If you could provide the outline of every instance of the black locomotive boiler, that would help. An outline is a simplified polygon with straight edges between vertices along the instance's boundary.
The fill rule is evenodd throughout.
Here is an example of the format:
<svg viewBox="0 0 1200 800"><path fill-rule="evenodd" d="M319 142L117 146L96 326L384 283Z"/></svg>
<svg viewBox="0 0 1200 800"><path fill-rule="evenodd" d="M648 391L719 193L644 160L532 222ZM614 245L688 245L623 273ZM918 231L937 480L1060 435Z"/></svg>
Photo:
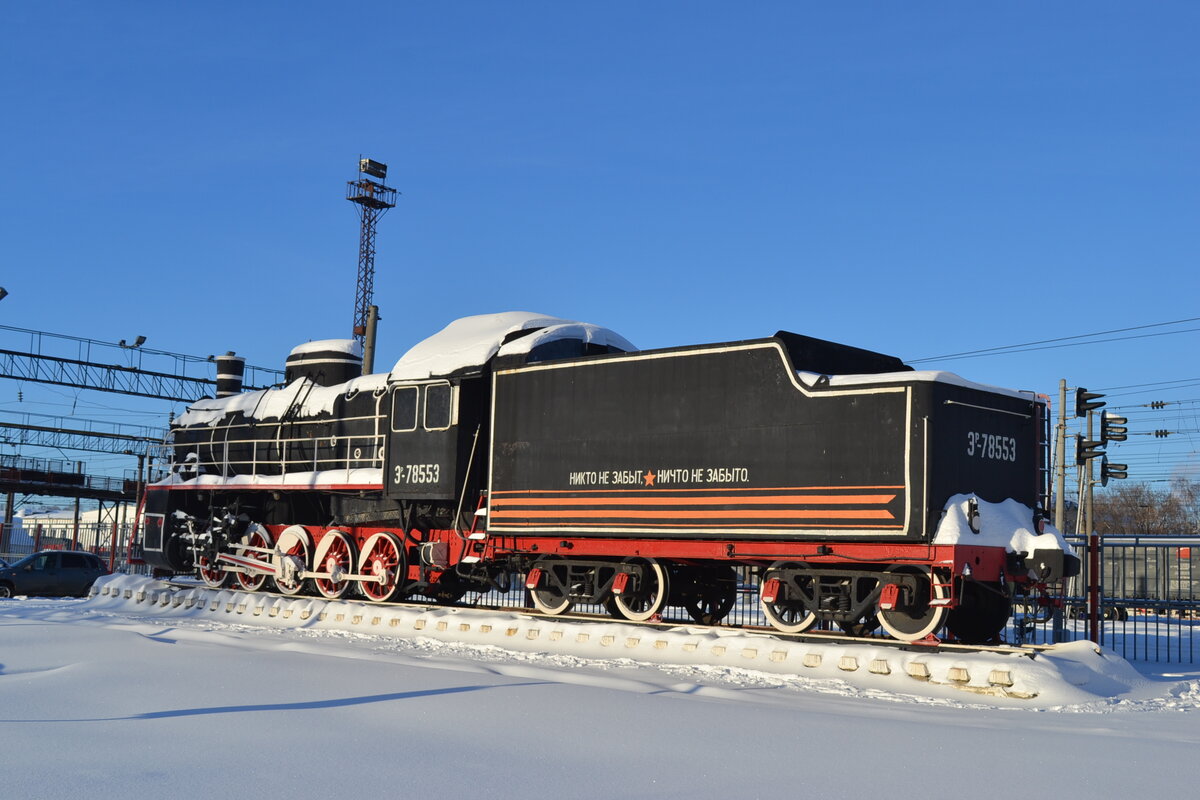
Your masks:
<svg viewBox="0 0 1200 800"><path fill-rule="evenodd" d="M196 572L206 583L338 598L350 591L379 602L417 595L453 603L468 591L507 587L516 573L542 613L563 614L577 604L603 604L616 616L637 621L658 618L667 606L683 606L699 622L719 622L737 601L739 576L757 575L762 611L775 629L796 634L822 623L859 635L880 626L894 638L910 641L936 636L944 627L960 641L990 641L1007 623L1014 594L1036 592L1078 571L1078 562L1044 518L1048 484L1046 403L1036 395L973 384L949 373L913 371L894 357L785 332L764 339L643 351L602 327L513 311L460 319L410 350L390 372L363 376L355 342L337 340L310 343L292 351L284 387L199 401L171 425L171 476L146 490L142 530L143 557L157 568L176 573Z"/></svg>

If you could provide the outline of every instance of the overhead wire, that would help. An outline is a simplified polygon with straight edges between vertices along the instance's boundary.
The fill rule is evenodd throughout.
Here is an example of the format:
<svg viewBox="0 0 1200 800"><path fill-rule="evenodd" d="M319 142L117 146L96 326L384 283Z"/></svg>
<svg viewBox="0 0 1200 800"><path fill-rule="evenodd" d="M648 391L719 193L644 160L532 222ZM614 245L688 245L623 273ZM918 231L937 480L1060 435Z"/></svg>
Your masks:
<svg viewBox="0 0 1200 800"><path fill-rule="evenodd" d="M1089 339L1099 336L1200 321L1200 317L1154 323L1070 336L1047 339L936 356L905 360L907 364L959 358L966 358L1057 348L1152 337L1199 331L1200 328L1190 328L1181 330L1095 340L1086 342L1078 342L1072 340ZM1054 344L1059 342L1071 342L1068 344Z"/></svg>

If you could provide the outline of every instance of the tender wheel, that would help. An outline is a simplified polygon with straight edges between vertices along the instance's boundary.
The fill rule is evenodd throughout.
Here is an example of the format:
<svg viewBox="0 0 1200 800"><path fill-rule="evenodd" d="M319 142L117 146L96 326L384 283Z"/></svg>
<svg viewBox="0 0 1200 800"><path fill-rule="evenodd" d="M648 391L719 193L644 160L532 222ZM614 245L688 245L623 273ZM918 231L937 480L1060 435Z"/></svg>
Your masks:
<svg viewBox="0 0 1200 800"><path fill-rule="evenodd" d="M359 580L359 591L369 600L376 602L385 602L393 600L400 594L407 579L407 565L403 545L398 537L390 533L378 533L369 539L363 549L360 560L360 572L365 575L381 577L383 582Z"/></svg>
<svg viewBox="0 0 1200 800"><path fill-rule="evenodd" d="M910 583L915 582L915 591L908 591L902 588L899 593L896 607L891 609L879 608L878 619L883 629L894 638L903 641L914 641L922 639L936 632L945 624L949 611L948 607L931 605L931 598L946 599L948 586L940 582L931 585L929 570L910 565L904 565L888 570L884 576L884 585L890 582L887 578L902 576L911 577Z"/></svg>
<svg viewBox="0 0 1200 800"><path fill-rule="evenodd" d="M271 562L273 558L269 552L272 547L272 542L266 529L253 522L247 529L243 537L243 544L237 545L234 549L235 554L242 559L261 562L267 570L273 569ZM260 572L234 572L237 585L245 591L258 591L263 587L270 573L266 571Z"/></svg>
<svg viewBox="0 0 1200 800"><path fill-rule="evenodd" d="M300 577L301 573L309 569L311 546L311 539L307 531L299 525L286 528L280 535L276 547L275 565L276 573L273 582L279 592L286 595L293 596L304 593L311 585L308 581Z"/></svg>
<svg viewBox="0 0 1200 800"><path fill-rule="evenodd" d="M967 643L983 643L996 640L1005 627L1012 612L1011 598L1004 593L1002 584L986 583L965 580L960 583L959 605L950 611L947 620L948 630L960 641Z"/></svg>
<svg viewBox="0 0 1200 800"><path fill-rule="evenodd" d="M637 572L633 573L624 590L619 594L612 594L610 612L615 611L616 615L632 621L646 621L661 613L666 606L666 602L669 595L668 571L655 559L629 559L624 563L630 565L641 564L640 579Z"/></svg>
<svg viewBox="0 0 1200 800"><path fill-rule="evenodd" d="M563 587L566 582L567 570L565 563L561 559L543 558L532 564L533 568L540 569L542 573L537 586L530 590L531 598L534 605L541 612L550 615L557 615L565 613L573 606L573 602Z"/></svg>
<svg viewBox="0 0 1200 800"><path fill-rule="evenodd" d="M208 588L219 589L227 585L230 575L224 567L215 562L209 554L201 554L196 559L196 568L198 576Z"/></svg>
<svg viewBox="0 0 1200 800"><path fill-rule="evenodd" d="M713 625L718 623L729 614L737 600L738 586L737 574L732 567L711 567L690 570L688 576L694 584L689 586L682 600L683 606L692 619L703 625Z"/></svg>
<svg viewBox="0 0 1200 800"><path fill-rule="evenodd" d="M790 634L801 633L812 628L817 620L816 614L809 610L801 598L805 596L812 597L815 576L807 574L807 564L776 562L762 576L760 584L760 606L769 623L779 631ZM777 595L769 602L762 594L772 580L778 581Z"/></svg>
<svg viewBox="0 0 1200 800"><path fill-rule="evenodd" d="M314 584L318 592L324 597L330 599L338 599L345 595L353 582L344 579L344 575L353 573L355 564L355 548L348 535L340 531L334 530L326 533L318 545L314 568L314 572L325 573L329 576L314 578Z"/></svg>

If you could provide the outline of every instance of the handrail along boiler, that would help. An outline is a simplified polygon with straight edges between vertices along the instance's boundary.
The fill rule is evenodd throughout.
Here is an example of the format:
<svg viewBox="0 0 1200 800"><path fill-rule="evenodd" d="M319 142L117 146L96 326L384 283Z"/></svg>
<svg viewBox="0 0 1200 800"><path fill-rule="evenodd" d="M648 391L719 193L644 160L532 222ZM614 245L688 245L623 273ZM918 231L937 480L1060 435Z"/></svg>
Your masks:
<svg viewBox="0 0 1200 800"><path fill-rule="evenodd" d="M354 340L327 340L300 346L288 357L286 386L197 402L172 425L170 477L146 488L142 532L144 558L162 571L197 573L207 584L339 598L352 591L378 603L416 595L451 604L470 591L509 587L507 575L520 574L539 611L558 615L581 603L602 604L620 618L649 621L675 605L705 624L724 619L737 599L739 570L758 574L761 607L770 625L789 634L834 625L853 635L882 629L908 642L948 632L961 641L991 641L1005 628L1014 592L1034 593L1078 571L1078 562L1042 514L1046 499L1046 403L1036 395L974 384L946 372L915 372L893 357L786 332L765 339L641 351L608 329L534 314L511 312L460 319L412 348L389 373L359 376L360 354Z"/></svg>

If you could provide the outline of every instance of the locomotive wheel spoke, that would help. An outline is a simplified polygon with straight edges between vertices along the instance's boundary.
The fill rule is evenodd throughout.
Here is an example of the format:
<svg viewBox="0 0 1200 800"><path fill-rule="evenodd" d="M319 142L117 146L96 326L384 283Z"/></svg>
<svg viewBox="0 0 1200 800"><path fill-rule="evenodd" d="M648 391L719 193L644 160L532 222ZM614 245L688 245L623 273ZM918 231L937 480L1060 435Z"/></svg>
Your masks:
<svg viewBox="0 0 1200 800"><path fill-rule="evenodd" d="M380 581L359 580L359 591L369 600L375 602L386 602L396 598L400 592L407 578L407 566L403 547L400 541L394 534L382 533L374 536L368 541L361 556L360 570L362 574L384 578Z"/></svg>
<svg viewBox="0 0 1200 800"><path fill-rule="evenodd" d="M271 568L271 554L261 551L273 547L267 530L260 525L252 523L248 528L243 538L244 543L235 547L235 552L239 557L260 562L269 569ZM243 590L252 592L260 590L266 582L269 572L239 572L235 573L236 584ZM261 548L256 551L249 548Z"/></svg>
<svg viewBox="0 0 1200 800"><path fill-rule="evenodd" d="M196 563L197 574L207 587L216 589L223 588L229 580L229 573L208 554L197 556Z"/></svg>
<svg viewBox="0 0 1200 800"><path fill-rule="evenodd" d="M280 593L290 596L301 594L309 585L307 581L296 576L301 572L309 569L310 557L309 536L301 526L292 526L282 532L277 543L276 574L272 582Z"/></svg>
<svg viewBox="0 0 1200 800"><path fill-rule="evenodd" d="M668 573L661 563L653 559L628 559L625 564L644 564L641 581L630 581L625 591L620 594L612 594L610 612L615 610L617 616L633 621L646 621L659 614L665 609L669 591Z"/></svg>
<svg viewBox="0 0 1200 800"><path fill-rule="evenodd" d="M915 580L916 588L913 592L900 591L900 601L895 609L879 609L878 618L881 625L888 634L901 641L916 641L931 635L940 629L946 621L949 611L945 606L930 605L931 596L941 600L948 596L946 587L939 582L931 585L929 570L911 565L902 565L887 571L884 577L885 584L890 576L910 576Z"/></svg>
<svg viewBox="0 0 1200 800"><path fill-rule="evenodd" d="M317 551L321 553L318 563L314 564L314 572L328 573L329 577L314 578L314 584L318 592L324 597L330 599L338 599L345 595L353 582L342 578L342 574L353 573L355 564L355 548L349 537L341 531L333 530L326 533Z"/></svg>
<svg viewBox="0 0 1200 800"><path fill-rule="evenodd" d="M538 586L530 590L531 599L535 607L543 613L550 615L557 615L565 613L571 609L573 602L566 592L561 588L553 573L555 565L562 566L562 559L545 558L533 563L534 567L542 570L542 576Z"/></svg>
<svg viewBox="0 0 1200 800"><path fill-rule="evenodd" d="M809 590L816 577L806 574L807 564L776 562L763 574L760 586L760 606L770 625L784 633L801 633L812 628L817 621L816 615L805 606L800 596L803 590ZM780 584L779 594L772 603L762 597L761 592L770 579L778 579Z"/></svg>

